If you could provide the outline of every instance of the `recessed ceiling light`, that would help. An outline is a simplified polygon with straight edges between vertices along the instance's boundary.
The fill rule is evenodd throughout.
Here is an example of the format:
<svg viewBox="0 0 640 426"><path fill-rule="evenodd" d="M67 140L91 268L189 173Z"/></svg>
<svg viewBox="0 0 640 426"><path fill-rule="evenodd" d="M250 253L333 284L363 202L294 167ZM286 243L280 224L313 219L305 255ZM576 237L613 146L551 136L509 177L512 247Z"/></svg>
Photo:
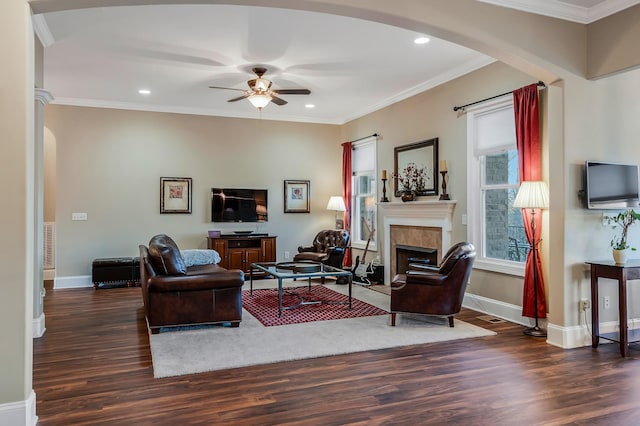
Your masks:
<svg viewBox="0 0 640 426"><path fill-rule="evenodd" d="M313 104L306 104L305 107L306 108L310 109L315 107L315 105Z"/></svg>
<svg viewBox="0 0 640 426"><path fill-rule="evenodd" d="M141 89L137 91L139 92L138 93L142 95L148 95L152 92L148 89Z"/></svg>
<svg viewBox="0 0 640 426"><path fill-rule="evenodd" d="M417 38L414 41L415 44L425 44L429 42L431 40L427 37L422 36Z"/></svg>

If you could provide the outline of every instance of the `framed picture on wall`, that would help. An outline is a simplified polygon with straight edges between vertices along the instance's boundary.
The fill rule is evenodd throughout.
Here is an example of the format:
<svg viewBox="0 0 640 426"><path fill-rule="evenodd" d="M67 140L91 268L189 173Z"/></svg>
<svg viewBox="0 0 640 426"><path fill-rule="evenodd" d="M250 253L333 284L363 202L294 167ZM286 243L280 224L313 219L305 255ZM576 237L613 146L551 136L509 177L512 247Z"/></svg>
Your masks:
<svg viewBox="0 0 640 426"><path fill-rule="evenodd" d="M310 180L284 180L284 213L310 213Z"/></svg>
<svg viewBox="0 0 640 426"><path fill-rule="evenodd" d="M160 214L192 214L192 178L160 177Z"/></svg>

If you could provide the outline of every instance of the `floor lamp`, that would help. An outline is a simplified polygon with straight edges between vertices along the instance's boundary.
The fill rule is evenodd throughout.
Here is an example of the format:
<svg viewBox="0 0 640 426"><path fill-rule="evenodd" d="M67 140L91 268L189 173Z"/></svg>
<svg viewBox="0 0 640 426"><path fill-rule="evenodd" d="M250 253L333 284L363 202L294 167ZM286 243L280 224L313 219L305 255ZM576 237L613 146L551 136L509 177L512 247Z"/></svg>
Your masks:
<svg viewBox="0 0 640 426"><path fill-rule="evenodd" d="M338 218L338 213L346 211L346 207L343 198L340 196L331 196L326 208L328 210L333 210L336 212L336 216L335 229L344 229L344 220Z"/></svg>
<svg viewBox="0 0 640 426"><path fill-rule="evenodd" d="M544 209L548 208L549 200L548 189L546 183L542 181L523 181L515 198L513 206L516 208L531 209L531 219L532 241L530 245L530 249L533 257L533 279L534 293L535 315L535 326L524 330L524 334L536 337L543 337L547 336L546 330L540 328L538 322L538 284L537 263L538 249L536 241L536 234L535 219L536 209Z"/></svg>

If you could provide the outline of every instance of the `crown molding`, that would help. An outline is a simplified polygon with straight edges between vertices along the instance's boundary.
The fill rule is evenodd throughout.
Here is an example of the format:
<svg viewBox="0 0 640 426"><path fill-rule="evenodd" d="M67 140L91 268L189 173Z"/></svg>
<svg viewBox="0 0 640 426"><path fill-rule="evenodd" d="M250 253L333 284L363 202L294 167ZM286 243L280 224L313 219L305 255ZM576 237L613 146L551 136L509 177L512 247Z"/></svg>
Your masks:
<svg viewBox="0 0 640 426"><path fill-rule="evenodd" d="M565 20L583 24L588 24L625 9L640 3L640 0L605 0L598 4L589 8L571 4L556 0L549 0L545 1L535 0L476 0L481 2L518 10Z"/></svg>
<svg viewBox="0 0 640 426"><path fill-rule="evenodd" d="M55 39L50 29L43 14L32 15L32 22L34 31L44 48L48 47L54 43Z"/></svg>
<svg viewBox="0 0 640 426"><path fill-rule="evenodd" d="M168 113L236 118L253 119L259 119L275 121L282 121L299 122L321 124L344 124L343 120L337 118L320 120L313 117L297 116L292 115L280 116L273 116L269 114L268 109L261 112L254 108L247 113L237 113L219 109L196 108L168 105L154 105L138 103L123 102L92 99L74 98L62 97L57 99L51 104L84 107L127 110Z"/></svg>
<svg viewBox="0 0 640 426"><path fill-rule="evenodd" d="M640 0L608 0L593 7L588 10L588 23L594 22L601 19L606 17L638 4L640 4Z"/></svg>

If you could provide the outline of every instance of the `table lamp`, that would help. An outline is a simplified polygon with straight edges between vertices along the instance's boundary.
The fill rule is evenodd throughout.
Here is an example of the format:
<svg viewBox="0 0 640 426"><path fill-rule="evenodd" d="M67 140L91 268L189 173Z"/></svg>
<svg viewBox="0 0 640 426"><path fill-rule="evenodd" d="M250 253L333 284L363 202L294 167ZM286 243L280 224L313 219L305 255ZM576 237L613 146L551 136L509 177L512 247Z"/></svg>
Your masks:
<svg viewBox="0 0 640 426"><path fill-rule="evenodd" d="M326 210L333 210L336 212L336 216L335 229L343 229L344 225L344 221L338 218L338 213L346 211L346 207L343 198L340 196L331 196L327 205Z"/></svg>

